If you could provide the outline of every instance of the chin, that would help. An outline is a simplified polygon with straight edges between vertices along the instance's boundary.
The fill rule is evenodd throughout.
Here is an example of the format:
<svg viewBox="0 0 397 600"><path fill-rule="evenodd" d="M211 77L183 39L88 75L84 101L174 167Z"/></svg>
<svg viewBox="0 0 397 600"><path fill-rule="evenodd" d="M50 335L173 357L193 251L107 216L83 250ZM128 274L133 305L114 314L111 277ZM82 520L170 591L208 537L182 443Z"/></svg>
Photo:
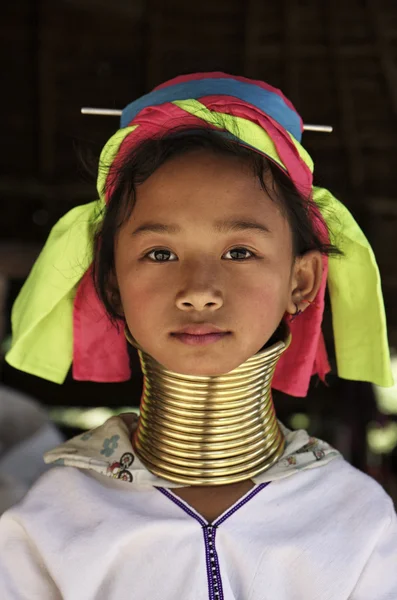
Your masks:
<svg viewBox="0 0 397 600"><path fill-rule="evenodd" d="M176 361L166 361L166 365L164 362L160 363L167 369L176 373L183 375L210 377L214 377L224 375L241 365L244 361L243 357L240 362L225 362L213 360L209 361L205 360L196 359L191 362L186 360Z"/></svg>

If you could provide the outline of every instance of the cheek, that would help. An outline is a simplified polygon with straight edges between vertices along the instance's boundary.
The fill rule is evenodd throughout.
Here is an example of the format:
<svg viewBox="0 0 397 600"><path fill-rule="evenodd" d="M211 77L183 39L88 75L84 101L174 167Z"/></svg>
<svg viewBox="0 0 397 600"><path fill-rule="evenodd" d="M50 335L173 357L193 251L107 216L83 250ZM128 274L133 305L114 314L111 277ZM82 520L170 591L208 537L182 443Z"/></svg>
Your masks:
<svg viewBox="0 0 397 600"><path fill-rule="evenodd" d="M138 268L130 270L128 274L119 276L119 287L123 309L128 322L134 323L138 326L144 323L146 318L150 315L151 323L153 319L160 315L163 309L165 297L169 288L166 281L163 276L149 278Z"/></svg>
<svg viewBox="0 0 397 600"><path fill-rule="evenodd" d="M272 322L281 320L285 312L289 296L289 290L288 279L285 275L282 275L281 270L276 270L274 273L268 272L261 274L250 283L250 285L239 289L238 294L238 299L241 304L245 306L245 312L251 320L251 316L259 322Z"/></svg>

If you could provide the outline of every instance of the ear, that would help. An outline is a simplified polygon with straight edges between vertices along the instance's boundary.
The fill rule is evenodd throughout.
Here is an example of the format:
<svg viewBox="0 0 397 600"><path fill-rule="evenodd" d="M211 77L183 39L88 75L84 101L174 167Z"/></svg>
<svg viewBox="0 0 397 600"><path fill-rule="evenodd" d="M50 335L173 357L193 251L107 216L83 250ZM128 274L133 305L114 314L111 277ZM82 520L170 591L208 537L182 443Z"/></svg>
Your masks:
<svg viewBox="0 0 397 600"><path fill-rule="evenodd" d="M108 283L108 299L116 313L122 318L124 317L124 312L121 300L116 274L112 271L109 276Z"/></svg>
<svg viewBox="0 0 397 600"><path fill-rule="evenodd" d="M308 252L303 255L296 258L292 270L291 279L290 296L286 311L291 314L295 314L297 310L303 311L308 307L310 302L313 302L319 290L321 284L323 269L322 256L319 251L314 250Z"/></svg>

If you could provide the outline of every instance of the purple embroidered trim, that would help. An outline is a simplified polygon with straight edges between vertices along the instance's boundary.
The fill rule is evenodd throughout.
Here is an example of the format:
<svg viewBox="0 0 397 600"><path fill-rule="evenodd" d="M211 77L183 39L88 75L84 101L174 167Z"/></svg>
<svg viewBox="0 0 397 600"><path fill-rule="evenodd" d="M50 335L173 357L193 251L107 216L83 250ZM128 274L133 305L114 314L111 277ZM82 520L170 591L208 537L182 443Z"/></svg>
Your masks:
<svg viewBox="0 0 397 600"><path fill-rule="evenodd" d="M270 482L260 484L222 516L218 520L211 524L206 522L203 518L192 510L177 497L165 488L157 487L159 491L182 509L186 513L199 522L202 527L203 531L206 559L207 577L209 600L224 600L223 588L218 556L215 543L217 528L227 519L248 502L258 493L267 486Z"/></svg>
<svg viewBox="0 0 397 600"><path fill-rule="evenodd" d="M239 502L235 505L227 512L212 524L212 525L217 527L249 501L258 493L263 489L268 486L270 482L260 484L255 488L246 496ZM203 518L192 510L185 504L176 496L170 492L165 488L159 487L155 488L177 505L188 514L195 519L204 527L208 524Z"/></svg>
<svg viewBox="0 0 397 600"><path fill-rule="evenodd" d="M208 588L209 600L215 600L215 595L213 583L213 578L211 566L210 555L210 548L208 536L208 531L207 526L204 526L203 529L204 542L206 558L207 576L207 582Z"/></svg>
<svg viewBox="0 0 397 600"><path fill-rule="evenodd" d="M218 557L215 545L216 528L211 525L206 525L203 529L206 556L207 574L207 578L209 597L210 600L224 600L223 590Z"/></svg>
<svg viewBox="0 0 397 600"><path fill-rule="evenodd" d="M243 506L248 502L258 493L267 486L268 486L270 482L259 484L256 488L255 488L246 496L239 502L235 505L227 512L217 520L212 524L217 527L221 524Z"/></svg>
<svg viewBox="0 0 397 600"><path fill-rule="evenodd" d="M212 540L213 538L214 560L216 579L214 577L211 569L211 586L213 589L213 598L210 593L211 600L224 600L222 580L219 563L218 555L215 544L216 540L216 532L219 526L227 519L248 502L258 493L267 486L270 482L260 484L239 502L216 521L213 524L212 530L213 532ZM216 591L214 588L215 580L217 583L217 589L218 593L216 596Z"/></svg>
<svg viewBox="0 0 397 600"><path fill-rule="evenodd" d="M216 600L224 600L223 589L222 581L219 564L218 554L215 545L216 534L217 528L215 527L213 531L213 538L214 556L215 560L216 576L217 577L219 594L216 598Z"/></svg>
<svg viewBox="0 0 397 600"><path fill-rule="evenodd" d="M199 522L201 526L205 527L207 523L204 519L197 514L187 506L180 500L166 489L161 487L157 487L158 490L172 501L188 514Z"/></svg>

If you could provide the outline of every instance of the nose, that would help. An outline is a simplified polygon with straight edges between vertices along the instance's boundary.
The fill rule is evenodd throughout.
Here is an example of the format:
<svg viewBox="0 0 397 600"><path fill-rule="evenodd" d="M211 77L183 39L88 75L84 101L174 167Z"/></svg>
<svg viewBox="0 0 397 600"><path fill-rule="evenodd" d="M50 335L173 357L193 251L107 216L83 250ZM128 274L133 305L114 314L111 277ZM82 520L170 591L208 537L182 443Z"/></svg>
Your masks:
<svg viewBox="0 0 397 600"><path fill-rule="evenodd" d="M219 284L219 279L213 264L207 265L198 265L190 266L187 270L187 274L176 298L176 305L178 309L191 312L208 310L211 311L217 311L223 304L223 296Z"/></svg>

